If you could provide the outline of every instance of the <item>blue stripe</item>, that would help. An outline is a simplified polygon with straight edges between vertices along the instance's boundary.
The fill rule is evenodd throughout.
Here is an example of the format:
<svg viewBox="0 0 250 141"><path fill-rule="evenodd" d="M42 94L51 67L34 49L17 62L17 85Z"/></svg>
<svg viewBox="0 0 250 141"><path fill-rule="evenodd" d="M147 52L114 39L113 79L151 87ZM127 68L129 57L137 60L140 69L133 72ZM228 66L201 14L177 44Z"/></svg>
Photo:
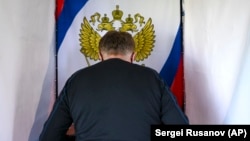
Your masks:
<svg viewBox="0 0 250 141"><path fill-rule="evenodd" d="M86 3L89 0L65 0L64 2L64 6L62 11L57 22L56 27L56 53L58 53L59 47L60 47L63 40L67 31L71 25L75 17L80 10Z"/></svg>
<svg viewBox="0 0 250 141"><path fill-rule="evenodd" d="M160 74L163 78L167 82L168 86L171 86L175 76L177 72L178 66L181 58L182 48L182 33L181 26L179 26L179 28L173 45L172 49L168 58L160 72Z"/></svg>

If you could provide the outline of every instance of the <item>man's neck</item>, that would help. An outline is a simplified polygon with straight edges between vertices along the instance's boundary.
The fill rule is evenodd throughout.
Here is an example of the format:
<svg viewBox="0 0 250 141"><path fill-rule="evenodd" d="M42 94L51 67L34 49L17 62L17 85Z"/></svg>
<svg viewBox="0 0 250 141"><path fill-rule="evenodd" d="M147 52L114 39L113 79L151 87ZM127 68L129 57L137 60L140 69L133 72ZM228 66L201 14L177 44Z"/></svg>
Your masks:
<svg viewBox="0 0 250 141"><path fill-rule="evenodd" d="M103 60L114 59L116 58L119 59L129 62L131 62L131 57L127 55L110 55L106 56L103 56Z"/></svg>

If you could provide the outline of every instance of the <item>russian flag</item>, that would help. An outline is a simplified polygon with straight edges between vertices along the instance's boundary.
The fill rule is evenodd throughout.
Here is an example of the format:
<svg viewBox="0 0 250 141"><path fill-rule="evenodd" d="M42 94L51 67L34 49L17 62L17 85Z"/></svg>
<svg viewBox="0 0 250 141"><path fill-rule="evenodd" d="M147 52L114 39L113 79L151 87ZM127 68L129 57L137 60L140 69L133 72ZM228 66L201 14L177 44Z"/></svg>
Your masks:
<svg viewBox="0 0 250 141"><path fill-rule="evenodd" d="M184 97L184 89L182 53L182 39L181 16L181 7L180 0L159 0L155 1L151 0L137 0L132 2L128 1L120 0L115 1L111 0L57 0L57 9L56 13L57 19L57 33L56 37L57 45L56 43L57 57L57 88L59 93L68 77L77 70L99 62L85 57L80 51L81 48L79 40L80 29L83 22L84 17L90 20L91 15L98 13L102 16L106 14L108 18L112 19L112 11L115 10L117 5L119 5L119 10L123 11L123 20L129 15L141 14L146 22L151 18L155 34L155 43L149 56L145 57L143 61L136 62L136 63L145 65L154 69L157 70L171 88L179 104L183 109Z"/></svg>

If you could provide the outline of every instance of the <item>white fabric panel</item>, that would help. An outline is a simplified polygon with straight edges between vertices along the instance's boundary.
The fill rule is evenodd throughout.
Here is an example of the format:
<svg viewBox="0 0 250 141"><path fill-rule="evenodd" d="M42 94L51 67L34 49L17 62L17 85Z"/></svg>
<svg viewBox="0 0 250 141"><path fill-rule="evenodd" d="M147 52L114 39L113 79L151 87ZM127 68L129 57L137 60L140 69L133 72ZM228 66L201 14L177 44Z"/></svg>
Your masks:
<svg viewBox="0 0 250 141"><path fill-rule="evenodd" d="M186 98L186 111L192 124L209 124L250 123L249 111L250 104L242 99L249 99L250 90L246 87L250 85L250 75L245 71L249 70L249 61L247 61L249 54L250 56L249 47L250 17L249 0L186 0L184 4L185 12L184 35L184 60L185 76ZM237 116L231 117L230 111L241 116ZM234 105L237 103L242 103L239 105Z"/></svg>
<svg viewBox="0 0 250 141"><path fill-rule="evenodd" d="M52 85L54 81L54 47L54 26L55 22L54 17L54 8L55 6L54 1L46 0L24 0L20 1L16 0L0 0L0 32L0 101L1 105L0 108L1 118L0 141L33 141L38 139L37 135L40 133L41 127L47 117L49 110L49 100L54 97L51 95L52 91ZM33 132L34 138L30 137L31 129L38 132ZM45 107L40 107L41 104Z"/></svg>
<svg viewBox="0 0 250 141"><path fill-rule="evenodd" d="M228 115L226 117L225 123L236 124L249 124L250 122L250 109L249 111L250 104L249 99L250 101L250 86L249 88L250 82L250 36L250 30L248 30L247 40L245 45L244 52L242 56L242 59L240 69L241 69L239 73L237 83L236 85L234 94L232 98L230 106L228 111Z"/></svg>

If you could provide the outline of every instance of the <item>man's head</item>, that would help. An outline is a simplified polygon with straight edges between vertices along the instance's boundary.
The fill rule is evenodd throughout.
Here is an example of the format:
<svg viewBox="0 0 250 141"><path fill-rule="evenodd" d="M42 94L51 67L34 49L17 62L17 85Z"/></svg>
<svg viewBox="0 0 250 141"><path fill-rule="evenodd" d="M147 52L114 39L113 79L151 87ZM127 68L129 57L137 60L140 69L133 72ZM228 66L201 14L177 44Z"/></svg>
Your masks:
<svg viewBox="0 0 250 141"><path fill-rule="evenodd" d="M135 43L133 38L132 35L127 32L123 32L117 31L113 30L115 31L108 31L101 39L99 43L100 54L100 58L103 60L109 59L112 58L119 58L128 61L132 62L133 61L135 56L134 51L135 47Z"/></svg>

